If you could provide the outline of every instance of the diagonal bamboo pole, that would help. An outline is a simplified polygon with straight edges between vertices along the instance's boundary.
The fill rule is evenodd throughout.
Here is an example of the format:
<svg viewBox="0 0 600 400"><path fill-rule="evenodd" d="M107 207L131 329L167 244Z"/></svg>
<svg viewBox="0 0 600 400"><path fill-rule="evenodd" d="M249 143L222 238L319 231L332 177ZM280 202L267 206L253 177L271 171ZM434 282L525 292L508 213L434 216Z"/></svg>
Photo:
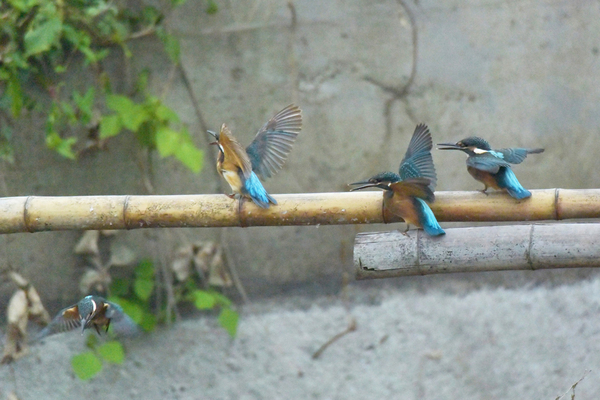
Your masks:
<svg viewBox="0 0 600 400"><path fill-rule="evenodd" d="M9 233L66 230L127 229L169 227L201 227L319 225L330 225L384 223L402 221L383 208L382 191L358 192L287 194L274 196L279 204L268 209L261 209L249 201L233 200L224 195L119 196L91 196L49 197L37 196L0 198L0 233ZM432 209L439 221L515 221L558 220L576 218L600 218L600 189L573 190L565 189L532 190L533 196L529 199L518 201L501 192L495 192L487 195L476 192L438 192Z"/></svg>
<svg viewBox="0 0 600 400"><path fill-rule="evenodd" d="M446 229L446 235L442 237L431 237L418 230L410 231L406 234L396 231L368 233L361 233L356 236L354 250L354 263L357 273L357 279L370 279L446 273L495 271L504 270L529 270L563 268L600 267L600 224L595 223L565 224L511 225L457 228Z"/></svg>

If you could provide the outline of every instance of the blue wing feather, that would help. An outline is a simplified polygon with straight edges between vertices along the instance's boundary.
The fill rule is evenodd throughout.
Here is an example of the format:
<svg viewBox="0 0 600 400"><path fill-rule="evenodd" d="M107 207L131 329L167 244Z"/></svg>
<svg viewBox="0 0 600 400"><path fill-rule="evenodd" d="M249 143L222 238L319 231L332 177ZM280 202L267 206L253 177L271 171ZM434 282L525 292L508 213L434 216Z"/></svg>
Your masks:
<svg viewBox="0 0 600 400"><path fill-rule="evenodd" d="M301 129L302 121L301 111L296 105L290 105L282 110L267 122L258 132L255 138L250 145L245 149L251 162L253 171L263 178L268 178L277 173L282 167Z"/></svg>
<svg viewBox="0 0 600 400"><path fill-rule="evenodd" d="M269 208L269 203L277 204L276 200L267 193L262 184L255 173L253 171L249 178L244 181L244 185L242 189L242 194L250 196L253 201L257 205L262 208Z"/></svg>
<svg viewBox="0 0 600 400"><path fill-rule="evenodd" d="M407 150L400 164L399 171L402 180L420 177L428 178L430 181L429 187L434 191L437 181L437 177L431 154L432 144L432 140L430 132L427 126L423 124L419 124L415 129Z"/></svg>
<svg viewBox="0 0 600 400"><path fill-rule="evenodd" d="M500 168L499 172L496 175L497 182L499 187L507 190L508 193L514 198L518 199L522 199L527 198L531 196L531 192L525 189L519 182L511 168L503 167L505 168Z"/></svg>
<svg viewBox="0 0 600 400"><path fill-rule="evenodd" d="M510 167L510 164L503 159L498 157L493 154L488 152L489 153L478 154L469 156L466 162L468 167L472 167L477 169L495 174L499 171L501 167Z"/></svg>
<svg viewBox="0 0 600 400"><path fill-rule="evenodd" d="M502 154L505 161L512 164L518 164L522 162L526 158L528 154L533 154L542 153L545 149L538 148L534 149L520 148L507 148L503 149L499 149L494 151Z"/></svg>
<svg viewBox="0 0 600 400"><path fill-rule="evenodd" d="M417 212L419 216L421 224L426 233L432 236L437 236L446 234L445 232L438 223L436 218L429 206L425 201L419 198L414 198L415 202L415 206L417 207Z"/></svg>

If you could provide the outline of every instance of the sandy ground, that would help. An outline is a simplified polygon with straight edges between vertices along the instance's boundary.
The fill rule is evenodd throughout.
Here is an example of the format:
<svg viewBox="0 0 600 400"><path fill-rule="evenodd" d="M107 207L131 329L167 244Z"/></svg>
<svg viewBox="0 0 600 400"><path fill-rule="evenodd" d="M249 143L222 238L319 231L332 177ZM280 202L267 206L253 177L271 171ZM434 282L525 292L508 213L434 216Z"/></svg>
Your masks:
<svg viewBox="0 0 600 400"><path fill-rule="evenodd" d="M128 355L124 365L107 367L90 382L79 381L70 370L70 358L84 347L82 337L76 332L54 336L32 349L29 356L8 366L0 366L0 400L14 390L21 400L46 399L304 399L555 399L583 376L586 370L592 370L577 387L576 399L600 399L600 278L569 285L512 289L482 288L463 295L431 291L352 284L344 302L337 297L271 299L244 307L238 337L232 341L212 317L190 319L126 343ZM312 357L322 344L345 329L352 320L356 321L356 331L347 334L328 347L317 360Z"/></svg>

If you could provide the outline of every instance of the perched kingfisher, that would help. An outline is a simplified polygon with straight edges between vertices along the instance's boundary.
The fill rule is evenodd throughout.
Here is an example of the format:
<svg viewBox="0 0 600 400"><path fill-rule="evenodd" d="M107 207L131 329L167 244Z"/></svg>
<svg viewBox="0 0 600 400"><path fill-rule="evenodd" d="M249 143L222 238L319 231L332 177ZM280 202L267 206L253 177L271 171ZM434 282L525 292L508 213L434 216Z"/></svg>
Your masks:
<svg viewBox="0 0 600 400"><path fill-rule="evenodd" d="M217 169L220 175L224 177L230 186L233 192L229 197L249 197L257 205L262 208L268 208L271 203L277 205L276 200L267 193L258 177L265 179L277 173L282 167L301 129L302 122L301 111L298 107L292 104L283 109L272 118L259 130L251 144L244 150L240 144L232 135L226 124L222 125L219 133L208 131L217 140L210 145L217 145L219 149L217 161Z"/></svg>
<svg viewBox="0 0 600 400"><path fill-rule="evenodd" d="M75 329L81 327L82 335L85 329L94 328L99 335L101 333L100 329L105 329L105 333L112 323L113 329L118 335L133 336L139 332L138 327L135 323L123 310L118 304L108 301L101 297L89 295L82 299L78 303L61 310L53 320L37 335L36 340L39 340L46 336Z"/></svg>
<svg viewBox="0 0 600 400"><path fill-rule="evenodd" d="M488 186L498 190L506 190L510 196L516 199L523 199L531 197L531 192L527 190L520 184L511 168L510 164L519 164L526 158L528 154L536 154L544 152L543 148L528 149L524 148L509 148L493 150L487 141L479 137L470 137L455 143L442 143L437 145L439 150L460 150L464 152L468 155L466 162L468 172L477 180L483 183L485 186L481 193L486 193Z"/></svg>
<svg viewBox="0 0 600 400"><path fill-rule="evenodd" d="M349 185L362 185L350 190L352 191L372 187L376 187L384 190L384 206L396 215L404 219L407 225L406 233L410 225L414 225L425 230L428 235L435 236L446 234L440 226L426 201L433 202L435 198L434 193L437 177L431 154L432 144L431 135L427 126L423 124L418 124L414 132L405 155L400 164L399 173L389 172L380 173L365 181L352 183Z"/></svg>

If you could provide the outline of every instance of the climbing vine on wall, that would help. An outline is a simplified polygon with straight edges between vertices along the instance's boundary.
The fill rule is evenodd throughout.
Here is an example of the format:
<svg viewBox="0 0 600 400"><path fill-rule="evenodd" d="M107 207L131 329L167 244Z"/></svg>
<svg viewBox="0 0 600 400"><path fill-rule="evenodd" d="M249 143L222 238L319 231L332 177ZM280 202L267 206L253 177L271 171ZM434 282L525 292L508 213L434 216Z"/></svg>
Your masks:
<svg viewBox="0 0 600 400"><path fill-rule="evenodd" d="M164 24L165 16L186 0L173 0L160 2L162 9L151 6L127 9L125 2L106 0L8 0L0 2L0 157L10 162L15 158L10 144L16 119L24 118L33 113L41 113L46 118L45 135L47 147L67 158L74 159L86 151L104 148L110 138L127 131L134 133L143 149L157 150L162 157L173 156L196 173L202 167L202 153L193 143L189 133L174 111L147 90L148 72L143 70L135 80L135 85L127 93L117 93L114 89L110 76L104 69L103 61L114 51L121 51L126 59L131 57L129 42L146 36L154 36L162 41L166 53L174 64L179 64L179 44L176 38L168 32ZM94 77L94 84L84 90L67 89L67 79L82 71L91 72Z"/></svg>

